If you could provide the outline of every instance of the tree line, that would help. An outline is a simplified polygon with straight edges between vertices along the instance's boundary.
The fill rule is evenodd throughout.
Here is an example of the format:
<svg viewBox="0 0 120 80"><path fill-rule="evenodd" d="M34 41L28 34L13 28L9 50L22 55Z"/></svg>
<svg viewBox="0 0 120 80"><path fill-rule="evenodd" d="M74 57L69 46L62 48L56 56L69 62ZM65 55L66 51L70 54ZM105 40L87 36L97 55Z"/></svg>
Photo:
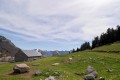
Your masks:
<svg viewBox="0 0 120 80"><path fill-rule="evenodd" d="M108 44L110 44L117 41L120 41L120 26L119 25L115 28L117 29L109 28L108 28L106 32L101 34L100 36L96 36L93 40L92 39L91 46L89 42L86 42L81 45L80 48L74 49L73 48L72 52L76 52L90 49L94 49L94 48Z"/></svg>

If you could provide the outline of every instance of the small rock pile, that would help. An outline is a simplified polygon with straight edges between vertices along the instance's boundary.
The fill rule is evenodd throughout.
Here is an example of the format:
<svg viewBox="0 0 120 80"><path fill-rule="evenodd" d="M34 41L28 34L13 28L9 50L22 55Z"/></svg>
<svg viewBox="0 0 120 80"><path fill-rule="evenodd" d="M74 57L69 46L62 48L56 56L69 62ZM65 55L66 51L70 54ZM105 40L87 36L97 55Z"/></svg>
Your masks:
<svg viewBox="0 0 120 80"><path fill-rule="evenodd" d="M89 66L88 66L87 70L88 74L84 76L84 80L96 80L94 79L98 77L98 73L97 72L93 67Z"/></svg>

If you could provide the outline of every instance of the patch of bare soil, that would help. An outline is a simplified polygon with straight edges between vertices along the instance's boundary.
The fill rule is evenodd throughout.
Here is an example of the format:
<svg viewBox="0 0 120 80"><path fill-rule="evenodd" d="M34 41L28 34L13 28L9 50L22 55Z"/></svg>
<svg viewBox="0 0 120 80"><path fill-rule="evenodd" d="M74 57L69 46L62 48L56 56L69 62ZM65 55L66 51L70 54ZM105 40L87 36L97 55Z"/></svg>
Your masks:
<svg viewBox="0 0 120 80"><path fill-rule="evenodd" d="M29 70L29 72L23 73L15 73L12 71L13 72L8 72L3 75L8 76L14 76L22 78L32 78L33 74L38 70L34 70L33 69Z"/></svg>

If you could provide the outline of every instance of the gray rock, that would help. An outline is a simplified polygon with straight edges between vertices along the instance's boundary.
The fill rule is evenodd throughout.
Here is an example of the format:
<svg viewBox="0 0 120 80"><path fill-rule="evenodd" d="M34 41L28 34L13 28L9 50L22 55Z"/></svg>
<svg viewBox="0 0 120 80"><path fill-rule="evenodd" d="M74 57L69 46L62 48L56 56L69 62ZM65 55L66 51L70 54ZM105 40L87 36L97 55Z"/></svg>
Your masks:
<svg viewBox="0 0 120 80"><path fill-rule="evenodd" d="M39 64L32 64L32 66L39 66Z"/></svg>
<svg viewBox="0 0 120 80"><path fill-rule="evenodd" d="M57 66L61 63L55 63L53 64L51 65L53 66Z"/></svg>
<svg viewBox="0 0 120 80"><path fill-rule="evenodd" d="M88 66L87 71L89 73L91 73L96 70L92 67L90 66Z"/></svg>
<svg viewBox="0 0 120 80"><path fill-rule="evenodd" d="M93 74L89 74L84 76L84 80L95 80L95 76Z"/></svg>
<svg viewBox="0 0 120 80"><path fill-rule="evenodd" d="M35 76L39 76L43 74L42 73L41 71L36 71L35 74Z"/></svg>
<svg viewBox="0 0 120 80"><path fill-rule="evenodd" d="M93 74L95 77L96 79L98 77L98 73L95 71L94 71L90 74Z"/></svg>
<svg viewBox="0 0 120 80"><path fill-rule="evenodd" d="M105 78L104 77L100 77L99 80L105 80Z"/></svg>
<svg viewBox="0 0 120 80"><path fill-rule="evenodd" d="M3 56L4 55L9 56L7 55L11 56L15 56L15 55L20 49L15 46L11 41L6 38L2 36L0 36L0 54L1 52Z"/></svg>
<svg viewBox="0 0 120 80"><path fill-rule="evenodd" d="M60 74L60 71L55 71L54 74L54 76L60 76L61 72Z"/></svg>
<svg viewBox="0 0 120 80"><path fill-rule="evenodd" d="M112 72L112 71L108 66L106 69L107 72Z"/></svg>
<svg viewBox="0 0 120 80"><path fill-rule="evenodd" d="M14 73L22 73L29 72L30 67L26 64L17 64L13 67Z"/></svg>
<svg viewBox="0 0 120 80"><path fill-rule="evenodd" d="M96 78L98 77L98 73L97 72L93 67L89 66L88 66L87 70L88 74L90 74L94 75L95 79Z"/></svg>
<svg viewBox="0 0 120 80"><path fill-rule="evenodd" d="M56 80L54 76L49 76L49 77L44 80Z"/></svg>

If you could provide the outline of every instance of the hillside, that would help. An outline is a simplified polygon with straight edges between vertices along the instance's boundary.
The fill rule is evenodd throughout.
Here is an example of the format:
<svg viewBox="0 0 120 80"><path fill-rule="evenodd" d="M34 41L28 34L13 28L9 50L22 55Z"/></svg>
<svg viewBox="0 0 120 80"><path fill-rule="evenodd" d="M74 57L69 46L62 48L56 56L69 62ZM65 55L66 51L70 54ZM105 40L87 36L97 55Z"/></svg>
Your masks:
<svg viewBox="0 0 120 80"><path fill-rule="evenodd" d="M86 74L86 70L89 65L94 67L97 71L99 75L99 77L105 77L106 80L120 80L120 67L119 69L120 63L120 55L118 54L111 54L105 53L93 52L83 51L85 52L80 52L68 54L63 55L56 57L50 57L44 58L40 60L38 60L31 62L24 62L29 65L32 71L33 72L23 74L15 75L11 75L7 73L10 73L12 71L14 64L18 64L16 63L0 63L0 79L3 80L31 80L38 80L43 79L43 80L48 76L53 74L46 73L46 71L60 71L61 75L57 77L58 79L59 80L83 80L83 76ZM34 70L39 70L46 74L39 76L34 76ZM113 72L108 72L107 73L106 68L110 68L112 71ZM53 63L61 63L57 66L52 66ZM68 61L68 60L71 56L73 59L73 61L69 62ZM34 64L40 64L37 66L31 66Z"/></svg>
<svg viewBox="0 0 120 80"><path fill-rule="evenodd" d="M98 47L92 50L95 51L120 51L120 42L116 42L114 43L109 45L105 45L100 47Z"/></svg>
<svg viewBox="0 0 120 80"><path fill-rule="evenodd" d="M12 42L3 36L0 36L0 53L12 56L14 56L20 49L15 46Z"/></svg>

